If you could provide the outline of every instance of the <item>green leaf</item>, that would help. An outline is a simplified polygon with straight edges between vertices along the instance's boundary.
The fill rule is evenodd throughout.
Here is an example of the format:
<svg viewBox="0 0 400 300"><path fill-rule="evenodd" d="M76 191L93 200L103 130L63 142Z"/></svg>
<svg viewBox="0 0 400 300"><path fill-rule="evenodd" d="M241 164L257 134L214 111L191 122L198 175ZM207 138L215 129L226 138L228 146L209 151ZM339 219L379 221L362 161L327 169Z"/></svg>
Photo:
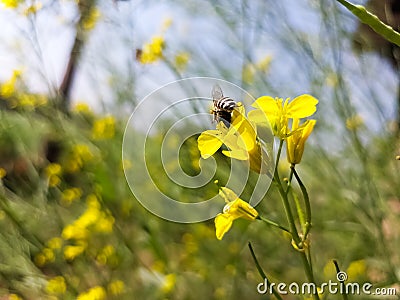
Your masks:
<svg viewBox="0 0 400 300"><path fill-rule="evenodd" d="M375 15L371 13L363 6L359 5L355 5L345 0L336 0L348 9L352 13L357 17L358 17L361 22L369 26L377 33L389 41L399 46L400 46L400 34L396 31L390 26L384 23Z"/></svg>

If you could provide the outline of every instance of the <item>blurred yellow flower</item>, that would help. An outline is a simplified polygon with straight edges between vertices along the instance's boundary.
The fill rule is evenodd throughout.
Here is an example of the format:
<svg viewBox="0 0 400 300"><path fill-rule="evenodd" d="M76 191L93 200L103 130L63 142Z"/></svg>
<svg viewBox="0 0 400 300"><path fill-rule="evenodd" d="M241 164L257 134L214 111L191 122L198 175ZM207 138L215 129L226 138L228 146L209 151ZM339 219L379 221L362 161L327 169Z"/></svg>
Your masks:
<svg viewBox="0 0 400 300"><path fill-rule="evenodd" d="M74 260L74 259L85 251L87 247L87 244L83 242L82 242L78 244L80 245L69 245L64 247L64 258L69 261Z"/></svg>
<svg viewBox="0 0 400 300"><path fill-rule="evenodd" d="M249 119L257 123L265 123L269 122L274 135L281 139L286 139L289 133L288 124L288 119L299 118L304 118L312 115L316 110L316 105L318 104L318 100L310 95L306 94L299 96L289 102L290 98L287 98L284 102L282 98L273 98L269 96L263 96L257 99L252 106L258 109L249 112Z"/></svg>
<svg viewBox="0 0 400 300"><path fill-rule="evenodd" d="M162 32L164 32L171 26L173 22L172 18L168 18L164 19L164 20L162 24L162 29L161 27Z"/></svg>
<svg viewBox="0 0 400 300"><path fill-rule="evenodd" d="M116 296L120 295L124 292L125 288L125 285L123 281L119 280L115 280L108 284L107 288L110 294Z"/></svg>
<svg viewBox="0 0 400 300"><path fill-rule="evenodd" d="M47 262L53 262L55 260L55 256L53 250L49 248L44 248L42 251L43 254Z"/></svg>
<svg viewBox="0 0 400 300"><path fill-rule="evenodd" d="M92 113L92 111L90 107L87 103L81 102L77 102L72 109L72 111L76 113L80 113L88 115L91 115Z"/></svg>
<svg viewBox="0 0 400 300"><path fill-rule="evenodd" d="M265 73L266 72L269 70L269 67L272 60L272 56L271 55L267 55L259 61L257 62L256 66L260 71Z"/></svg>
<svg viewBox="0 0 400 300"><path fill-rule="evenodd" d="M93 29L100 18L101 16L101 14L98 8L94 6L93 6L86 15L83 16L82 24L82 28L87 31L89 31Z"/></svg>
<svg viewBox="0 0 400 300"><path fill-rule="evenodd" d="M16 91L16 84L19 79L20 79L22 72L21 70L14 70L12 75L10 79L2 84L1 83L0 90L0 96L4 98L8 98L14 95ZM4 1L2 0L2 3L8 2L10 3L15 2L18 6L19 1Z"/></svg>
<svg viewBox="0 0 400 300"><path fill-rule="evenodd" d="M42 7L42 3L38 1L35 1L34 3L30 5L26 8L24 9L23 14L26 16L28 16L32 14L36 14Z"/></svg>
<svg viewBox="0 0 400 300"><path fill-rule="evenodd" d="M46 263L46 259L44 255L41 253L37 253L39 254L35 255L34 260L35 264L40 267L44 266Z"/></svg>
<svg viewBox="0 0 400 300"><path fill-rule="evenodd" d="M347 268L346 272L348 276L349 280L356 281L360 279L361 278L366 278L367 269L366 262L366 261L362 259L360 260L354 261L350 263L349 267Z"/></svg>
<svg viewBox="0 0 400 300"><path fill-rule="evenodd" d="M299 128L299 119L295 118L292 124L292 131L290 136L288 136L286 146L287 144L287 159L289 163L294 164L300 164L302 157L304 151L305 143L312 131L317 120L308 120L303 124Z"/></svg>
<svg viewBox="0 0 400 300"><path fill-rule="evenodd" d="M62 247L62 243L63 243L62 239L58 237L55 237L51 239L47 242L47 244L49 248L54 250L56 249L60 249Z"/></svg>
<svg viewBox="0 0 400 300"><path fill-rule="evenodd" d="M95 230L99 232L105 233L109 233L112 232L114 223L115 221L114 217L110 215L103 212L102 212L97 221L95 224Z"/></svg>
<svg viewBox="0 0 400 300"><path fill-rule="evenodd" d="M82 190L79 188L73 187L75 188L70 188L63 191L62 194L62 201L65 205L69 205L74 201L80 198L82 194Z"/></svg>
<svg viewBox="0 0 400 300"><path fill-rule="evenodd" d="M174 289L176 281L176 275L172 273L167 275L163 278L163 282L161 286L161 290L165 293L169 293L170 292Z"/></svg>
<svg viewBox="0 0 400 300"><path fill-rule="evenodd" d="M161 36L154 36L151 41L152 42L144 44L140 54L139 57L139 61L143 64L149 64L153 63L157 61L163 57L163 50L165 47L165 42L163 37Z"/></svg>
<svg viewBox="0 0 400 300"><path fill-rule="evenodd" d="M221 240L226 233L232 227L233 221L239 218L244 218L250 220L254 220L258 216L258 212L248 203L242 200L231 190L225 187L221 187L219 194L227 203L223 209L223 213L218 214L215 219L216 235L217 239Z"/></svg>
<svg viewBox="0 0 400 300"><path fill-rule="evenodd" d="M64 228L61 235L64 240L77 239L77 240L86 239L88 235L88 232L86 228L78 225L75 223L65 226Z"/></svg>
<svg viewBox="0 0 400 300"><path fill-rule="evenodd" d="M355 115L351 117L349 117L346 121L346 128L350 130L355 130L357 129L364 124L364 122L363 118L359 115Z"/></svg>
<svg viewBox="0 0 400 300"><path fill-rule="evenodd" d="M96 257L96 259L100 264L105 265L107 262L108 258L114 254L115 252L115 248L111 245L106 245L105 247L100 250Z"/></svg>
<svg viewBox="0 0 400 300"><path fill-rule="evenodd" d="M7 8L17 8L20 3L22 3L22 0L1 0L0 2Z"/></svg>
<svg viewBox="0 0 400 300"><path fill-rule="evenodd" d="M60 276L57 276L48 281L46 287L46 292L50 294L64 294L66 291L66 285L64 277Z"/></svg>
<svg viewBox="0 0 400 300"><path fill-rule="evenodd" d="M50 177L52 175L60 175L62 170L60 165L56 163L51 163L46 167L45 171L48 177Z"/></svg>
<svg viewBox="0 0 400 300"><path fill-rule="evenodd" d="M85 162L87 162L91 161L94 157L94 155L91 150L89 146L85 144L78 144L73 146L71 152L67 158L67 159L65 163L65 168L67 172L73 173L78 171L83 167Z"/></svg>
<svg viewBox="0 0 400 300"><path fill-rule="evenodd" d="M102 118L95 121L93 125L92 132L92 138L96 140L109 139L113 137L114 137L115 131L115 120L113 116L108 116L103 118Z"/></svg>
<svg viewBox="0 0 400 300"><path fill-rule="evenodd" d="M189 60L190 56L188 52L180 52L174 56L174 64L177 70L181 72L185 70Z"/></svg>
<svg viewBox="0 0 400 300"><path fill-rule="evenodd" d="M0 179L4 178L7 174L6 170L4 168L0 167Z"/></svg>
<svg viewBox="0 0 400 300"><path fill-rule="evenodd" d="M242 69L242 78L245 83L249 84L253 83L255 75L257 70L255 65L251 63L246 63Z"/></svg>
<svg viewBox="0 0 400 300"><path fill-rule="evenodd" d="M8 298L10 300L24 300L16 294L10 294Z"/></svg>
<svg viewBox="0 0 400 300"><path fill-rule="evenodd" d="M45 168L45 172L48 178L49 185L50 187L54 187L58 185L61 181L59 175L61 175L62 170L61 165L60 165L56 163L51 163Z"/></svg>
<svg viewBox="0 0 400 300"><path fill-rule="evenodd" d="M87 291L78 295L77 300L102 300L106 298L106 292L104 288L100 286L95 286Z"/></svg>

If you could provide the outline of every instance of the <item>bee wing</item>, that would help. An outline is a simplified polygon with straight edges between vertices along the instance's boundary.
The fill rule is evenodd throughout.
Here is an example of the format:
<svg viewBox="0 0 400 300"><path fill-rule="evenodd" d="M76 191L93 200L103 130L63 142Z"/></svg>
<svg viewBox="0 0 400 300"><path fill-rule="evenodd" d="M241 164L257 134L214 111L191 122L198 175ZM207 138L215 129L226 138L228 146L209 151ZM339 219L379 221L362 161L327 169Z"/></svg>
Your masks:
<svg viewBox="0 0 400 300"><path fill-rule="evenodd" d="M216 101L222 98L223 97L223 93L221 87L217 84L216 83L213 87L212 92L212 97L214 101Z"/></svg>

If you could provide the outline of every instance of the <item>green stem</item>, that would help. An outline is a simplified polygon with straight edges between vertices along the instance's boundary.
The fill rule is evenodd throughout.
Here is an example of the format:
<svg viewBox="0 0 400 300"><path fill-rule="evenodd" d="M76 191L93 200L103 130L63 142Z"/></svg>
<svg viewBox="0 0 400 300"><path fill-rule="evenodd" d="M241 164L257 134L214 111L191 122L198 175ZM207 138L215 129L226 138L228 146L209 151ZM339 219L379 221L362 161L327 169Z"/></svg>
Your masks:
<svg viewBox="0 0 400 300"><path fill-rule="evenodd" d="M284 189L278 173L278 166L283 144L283 140L280 140L277 156L274 174L274 179L278 186L278 189L281 195L282 200L292 236L294 242L299 249L303 249L304 245L298 233L295 223L294 219L288 199L287 190L285 191ZM315 283L314 277L312 272L311 265L304 251L299 251L299 252L307 278L310 283ZM318 293L314 293L312 297L316 300L320 300ZM294 176L296 176L295 170L293 169Z"/></svg>
<svg viewBox="0 0 400 300"><path fill-rule="evenodd" d="M259 215L256 219L261 220L268 224L269 225L271 225L280 229L291 234L290 230L274 222Z"/></svg>
<svg viewBox="0 0 400 300"><path fill-rule="evenodd" d="M248 242L248 246L253 259L256 265L256 267L262 279L266 279L268 283L269 281L267 277L260 264L259 263L252 246L250 242ZM271 289L276 298L280 300L283 300L279 293L275 290L273 286L272 285Z"/></svg>
<svg viewBox="0 0 400 300"><path fill-rule="evenodd" d="M286 190L286 194L287 196L291 187L292 177L293 179L293 173L294 173L292 168L290 168L290 172L288 180L288 185Z"/></svg>
<svg viewBox="0 0 400 300"><path fill-rule="evenodd" d="M345 290L344 281L340 281L341 289L341 290L345 292L342 293L343 300L348 300L347 293L346 295ZM337 274L341 272L338 264L336 260L333 260L333 264L334 263Z"/></svg>
<svg viewBox="0 0 400 300"><path fill-rule="evenodd" d="M311 228L311 221L312 217L311 212L311 206L307 190L303 183L302 182L296 170L295 171L295 166L296 165L292 164L291 169L299 185L302 192L305 204L306 214L306 225L305 227L306 229L304 233L303 241L305 241L309 232Z"/></svg>
<svg viewBox="0 0 400 300"><path fill-rule="evenodd" d="M279 175L278 170L278 166L281 153L283 144L283 140L280 140L277 156L274 174L274 179L278 186L278 189L280 193L282 198L285 211L288 222L289 223L290 231L294 240L297 245L300 244L301 240L299 237L297 229L295 225L294 219L287 196L286 192L284 191Z"/></svg>

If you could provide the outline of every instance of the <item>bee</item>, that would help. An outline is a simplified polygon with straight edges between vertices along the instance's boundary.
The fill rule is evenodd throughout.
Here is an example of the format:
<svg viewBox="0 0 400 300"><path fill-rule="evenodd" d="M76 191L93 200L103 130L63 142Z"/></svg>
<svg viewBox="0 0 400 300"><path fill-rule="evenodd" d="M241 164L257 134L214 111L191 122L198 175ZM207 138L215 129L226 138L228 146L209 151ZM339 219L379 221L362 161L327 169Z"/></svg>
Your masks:
<svg viewBox="0 0 400 300"><path fill-rule="evenodd" d="M229 97L223 95L221 87L217 84L215 84L212 90L213 108L211 112L213 115L213 121L218 122L222 121L225 125L229 126L231 122L232 114L233 111L237 105L236 101Z"/></svg>

